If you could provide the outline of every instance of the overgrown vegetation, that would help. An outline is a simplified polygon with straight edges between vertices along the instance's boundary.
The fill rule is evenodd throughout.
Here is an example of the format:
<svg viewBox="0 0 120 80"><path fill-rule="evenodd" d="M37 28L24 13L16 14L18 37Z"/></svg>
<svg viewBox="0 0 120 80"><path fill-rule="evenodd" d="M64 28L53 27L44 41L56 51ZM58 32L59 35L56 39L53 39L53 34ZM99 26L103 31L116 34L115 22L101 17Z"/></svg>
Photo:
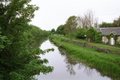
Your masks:
<svg viewBox="0 0 120 80"><path fill-rule="evenodd" d="M70 16L67 20L65 24L59 26L56 31L53 32L55 33L69 37L74 38L85 40L89 41L90 42L101 43L102 41L102 37L103 35L101 29L100 31L100 27L105 27L103 28L108 27L119 27L120 25L119 26L120 22L120 17L112 22L112 23L103 22L102 24L98 24L96 19L94 17L92 13L93 12L89 12L85 14L83 15L85 16ZM118 34L113 34L118 37L120 35ZM116 41L116 45L118 45L119 41Z"/></svg>
<svg viewBox="0 0 120 80"><path fill-rule="evenodd" d="M41 60L41 57L40 59L39 54L41 54L41 50L39 49L39 45L41 45L36 43L42 43L42 39L48 35L48 32L42 30L32 25L29 25L29 23L33 17L34 15L34 11L38 9L39 8L34 5L30 5L30 0L0 0L0 80L30 80L32 79L34 75L41 73L46 73L51 71L53 69L49 66L46 66L45 63L47 63L47 60Z"/></svg>
<svg viewBox="0 0 120 80"><path fill-rule="evenodd" d="M79 39L85 40L87 36L86 32L87 34L87 30L83 28L81 28L77 30L76 35L75 37Z"/></svg>
<svg viewBox="0 0 120 80"><path fill-rule="evenodd" d="M117 55L113 53L108 52L110 53L108 54L107 54L103 52L99 52L94 49L89 49L91 48L80 46L82 45L75 44L75 41L74 43L67 41L70 39L61 36L55 35L51 37L51 40L58 46L63 49L67 51L67 53L70 58L79 62L81 62L85 63L92 68L92 67L97 69L98 70L104 75L106 75L112 78L114 79L112 80L119 80L120 78L120 56ZM97 45L102 46L102 45L97 44ZM105 44L104 48L106 46Z"/></svg>
<svg viewBox="0 0 120 80"><path fill-rule="evenodd" d="M96 21L95 23L92 12L90 12L84 15L86 16L83 17L74 16L70 16L64 25L60 25L57 29L57 30L53 32L61 35L64 35L68 37L80 39L86 40L92 42L96 42L100 43L101 41L101 33L97 31L96 25Z"/></svg>

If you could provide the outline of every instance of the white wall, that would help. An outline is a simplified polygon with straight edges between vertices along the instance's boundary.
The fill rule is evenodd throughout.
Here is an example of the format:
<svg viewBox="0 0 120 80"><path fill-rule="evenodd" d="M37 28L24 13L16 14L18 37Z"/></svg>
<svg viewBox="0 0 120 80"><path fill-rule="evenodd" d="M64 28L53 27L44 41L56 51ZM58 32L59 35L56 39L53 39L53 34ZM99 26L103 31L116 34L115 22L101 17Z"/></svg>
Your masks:
<svg viewBox="0 0 120 80"><path fill-rule="evenodd" d="M110 45L115 45L115 40L112 36L110 39Z"/></svg>
<svg viewBox="0 0 120 80"><path fill-rule="evenodd" d="M105 36L102 37L102 42L106 44L107 44L109 40L107 40L109 39Z"/></svg>

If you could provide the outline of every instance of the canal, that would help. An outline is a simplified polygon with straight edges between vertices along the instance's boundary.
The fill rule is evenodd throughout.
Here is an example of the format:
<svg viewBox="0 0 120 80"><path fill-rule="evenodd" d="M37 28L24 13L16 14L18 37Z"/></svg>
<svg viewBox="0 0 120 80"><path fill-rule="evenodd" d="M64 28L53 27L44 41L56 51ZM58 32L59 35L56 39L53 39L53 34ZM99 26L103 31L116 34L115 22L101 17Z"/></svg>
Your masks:
<svg viewBox="0 0 120 80"><path fill-rule="evenodd" d="M51 51L44 54L46 55L40 55L42 59L46 59L50 62L47 65L53 66L54 67L53 72L46 74L37 75L36 78L38 80L110 80L112 79L106 76L104 76L99 72L95 69L93 67L92 69L84 64L80 63L78 63L75 61L71 61L69 58L63 51L59 50L57 46L52 43L48 40L45 41L45 43L44 41L40 47L43 51L44 50L51 48L54 48L54 51Z"/></svg>

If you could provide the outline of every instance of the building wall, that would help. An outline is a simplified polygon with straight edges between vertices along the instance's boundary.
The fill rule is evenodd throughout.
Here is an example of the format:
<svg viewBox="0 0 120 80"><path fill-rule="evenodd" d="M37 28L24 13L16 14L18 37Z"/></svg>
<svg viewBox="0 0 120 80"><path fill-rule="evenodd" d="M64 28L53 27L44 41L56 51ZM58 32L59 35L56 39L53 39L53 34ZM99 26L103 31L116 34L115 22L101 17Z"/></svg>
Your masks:
<svg viewBox="0 0 120 80"><path fill-rule="evenodd" d="M115 41L114 37L111 37L110 40L110 45L115 45Z"/></svg>
<svg viewBox="0 0 120 80"><path fill-rule="evenodd" d="M117 43L120 44L120 36L118 36L117 39Z"/></svg>
<svg viewBox="0 0 120 80"><path fill-rule="evenodd" d="M120 44L120 36L117 37L115 41L115 38L113 37L108 38L107 36L102 36L102 42L106 44L110 43L109 44L111 45Z"/></svg>
<svg viewBox="0 0 120 80"><path fill-rule="evenodd" d="M106 36L102 36L102 42L106 44L110 41L109 40Z"/></svg>

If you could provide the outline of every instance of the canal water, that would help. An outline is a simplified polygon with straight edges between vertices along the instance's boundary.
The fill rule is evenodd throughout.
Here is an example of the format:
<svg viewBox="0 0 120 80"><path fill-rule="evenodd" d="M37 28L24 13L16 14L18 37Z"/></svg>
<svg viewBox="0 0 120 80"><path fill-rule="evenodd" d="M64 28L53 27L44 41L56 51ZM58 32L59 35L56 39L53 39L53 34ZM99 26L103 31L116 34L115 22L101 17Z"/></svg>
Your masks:
<svg viewBox="0 0 120 80"><path fill-rule="evenodd" d="M58 47L56 46L48 40L44 42L43 43L43 44L39 47L43 50L51 48L54 48L54 51L51 51L45 54L46 55L41 55L42 60L43 59L46 59L50 62L47 65L53 66L54 68L53 72L49 73L45 75L46 74L37 75L36 78L38 80L112 80L109 77L105 76L104 76L99 72L95 69L92 68L92 69L84 64L75 62L76 61L71 61L68 57L67 55L66 55L58 49Z"/></svg>

